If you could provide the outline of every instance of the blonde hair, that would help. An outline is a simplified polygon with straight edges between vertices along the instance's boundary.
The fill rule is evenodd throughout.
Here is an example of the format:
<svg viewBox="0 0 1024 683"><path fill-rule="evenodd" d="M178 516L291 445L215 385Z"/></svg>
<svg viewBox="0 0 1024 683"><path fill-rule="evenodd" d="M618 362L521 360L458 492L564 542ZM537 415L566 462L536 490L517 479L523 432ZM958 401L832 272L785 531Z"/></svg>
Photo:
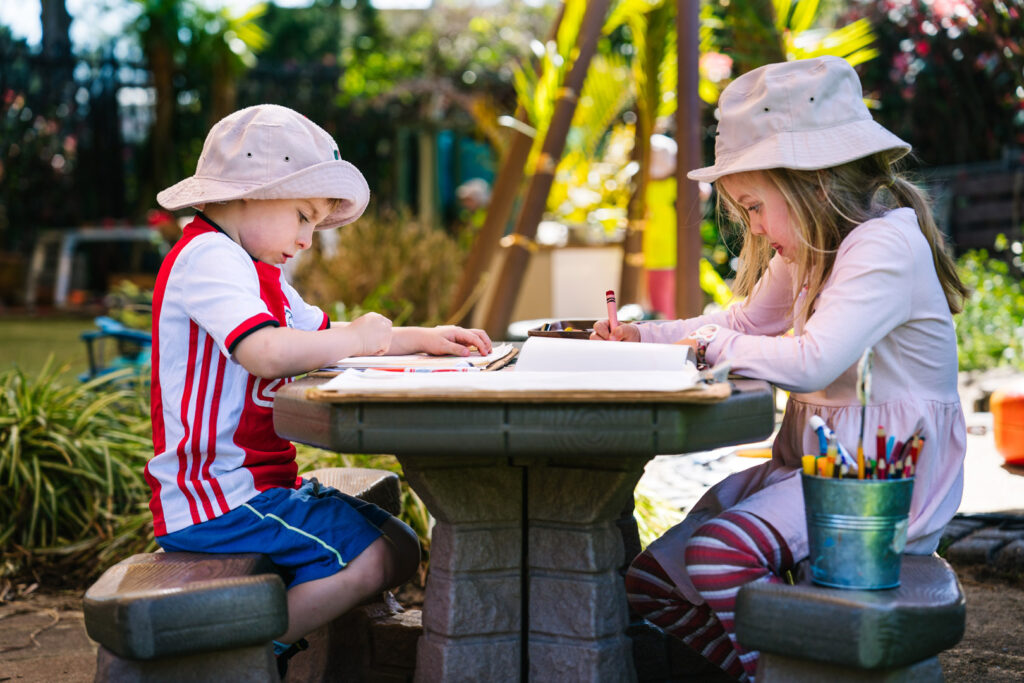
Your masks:
<svg viewBox="0 0 1024 683"><path fill-rule="evenodd" d="M781 193L788 207L798 245L792 260L795 266L793 314L805 321L810 317L813 304L831 272L839 245L855 227L894 208L909 207L915 211L922 232L929 244L936 270L951 313L960 313L968 291L960 280L942 234L936 225L926 193L895 170L887 152L883 152L831 168L807 171L776 169L748 172L759 173ZM719 213L730 222L742 226L745 230L734 289L739 296L749 296L765 272L773 253L768 238L749 232L749 216L746 210L728 194L721 183L717 183ZM808 290L800 311L795 310L799 290L805 286Z"/></svg>

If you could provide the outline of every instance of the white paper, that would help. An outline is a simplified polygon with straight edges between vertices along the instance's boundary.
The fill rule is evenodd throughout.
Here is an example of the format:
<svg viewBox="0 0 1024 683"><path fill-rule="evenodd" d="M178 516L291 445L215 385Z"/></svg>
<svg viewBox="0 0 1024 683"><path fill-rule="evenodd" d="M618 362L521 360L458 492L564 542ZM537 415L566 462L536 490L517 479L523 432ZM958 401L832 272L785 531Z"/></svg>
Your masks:
<svg viewBox="0 0 1024 683"><path fill-rule="evenodd" d="M452 368L465 367L486 367L492 363L505 357L515 349L509 344L501 344L493 348L491 353L485 356L475 353L464 357L451 355L447 356L434 356L422 353L404 355L354 356L342 359L327 367L339 369L349 368L390 367Z"/></svg>
<svg viewBox="0 0 1024 683"><path fill-rule="evenodd" d="M433 373L367 372L350 369L334 377L318 388L325 391L357 392L392 391L433 391L449 393L526 392L549 391L592 391L611 392L634 391L665 392L683 391L695 385L699 376L696 368L691 364L683 369L669 372L662 370L645 370L629 372L599 370L592 372L566 371L514 371Z"/></svg>
<svg viewBox="0 0 1024 683"><path fill-rule="evenodd" d="M521 349L514 368L518 372L551 371L620 372L696 370L690 358L692 349L686 345L621 342L569 339L535 336L528 338Z"/></svg>

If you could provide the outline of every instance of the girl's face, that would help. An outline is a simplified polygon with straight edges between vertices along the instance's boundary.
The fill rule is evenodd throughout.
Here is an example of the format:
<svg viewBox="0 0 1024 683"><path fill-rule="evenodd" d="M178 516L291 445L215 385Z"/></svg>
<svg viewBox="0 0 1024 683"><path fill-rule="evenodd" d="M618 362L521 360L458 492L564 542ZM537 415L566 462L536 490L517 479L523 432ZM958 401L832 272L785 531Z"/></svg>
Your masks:
<svg viewBox="0 0 1024 683"><path fill-rule="evenodd" d="M227 225L221 225L251 256L260 261L273 265L281 265L301 251L311 246L314 227L328 215L332 203L326 199L305 199L254 200L241 200L237 208L238 213L231 222L235 229L233 235Z"/></svg>
<svg viewBox="0 0 1024 683"><path fill-rule="evenodd" d="M755 235L764 236L776 252L789 262L796 257L799 239L793 227L788 205L780 191L762 173L754 172L725 176L719 180L724 189L733 200L747 211L750 232Z"/></svg>

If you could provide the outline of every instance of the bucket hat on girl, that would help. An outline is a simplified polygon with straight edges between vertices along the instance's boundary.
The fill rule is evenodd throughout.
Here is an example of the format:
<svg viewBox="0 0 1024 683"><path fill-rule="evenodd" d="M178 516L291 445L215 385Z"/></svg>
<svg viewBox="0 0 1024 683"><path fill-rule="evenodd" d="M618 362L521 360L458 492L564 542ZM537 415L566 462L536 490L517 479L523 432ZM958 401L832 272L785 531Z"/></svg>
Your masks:
<svg viewBox="0 0 1024 683"><path fill-rule="evenodd" d="M243 199L288 199L317 198L341 200L336 208L315 227L319 230L337 227L354 221L364 212L369 199L369 189L364 177L354 165L341 159L338 146L330 135L303 115L283 106L264 104L245 108L229 115L214 125L207 136L194 175L158 193L157 200L165 209L172 210L209 203Z"/></svg>
<svg viewBox="0 0 1024 683"><path fill-rule="evenodd" d="M720 96L714 166L689 171L688 178L711 183L723 176L739 172L782 168L805 170L828 168L888 150L894 160L910 151L909 145L873 120L864 102L860 80L852 67L842 58L828 56L767 65L744 74L728 85Z"/></svg>

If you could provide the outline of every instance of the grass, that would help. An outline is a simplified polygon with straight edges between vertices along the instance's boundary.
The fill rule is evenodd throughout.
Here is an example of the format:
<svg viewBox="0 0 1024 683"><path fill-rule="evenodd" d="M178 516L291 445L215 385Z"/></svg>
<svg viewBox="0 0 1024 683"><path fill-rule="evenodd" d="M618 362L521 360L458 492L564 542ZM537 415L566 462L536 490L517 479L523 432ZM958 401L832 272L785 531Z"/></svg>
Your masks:
<svg viewBox="0 0 1024 683"><path fill-rule="evenodd" d="M57 368L66 363L70 364L70 370L64 377L76 378L78 374L87 370L88 366L85 343L79 338L82 332L95 328L91 318L73 317L54 317L0 316L0 371L16 366L21 368L27 375L34 376L39 372L50 355L54 355L54 363Z"/></svg>

